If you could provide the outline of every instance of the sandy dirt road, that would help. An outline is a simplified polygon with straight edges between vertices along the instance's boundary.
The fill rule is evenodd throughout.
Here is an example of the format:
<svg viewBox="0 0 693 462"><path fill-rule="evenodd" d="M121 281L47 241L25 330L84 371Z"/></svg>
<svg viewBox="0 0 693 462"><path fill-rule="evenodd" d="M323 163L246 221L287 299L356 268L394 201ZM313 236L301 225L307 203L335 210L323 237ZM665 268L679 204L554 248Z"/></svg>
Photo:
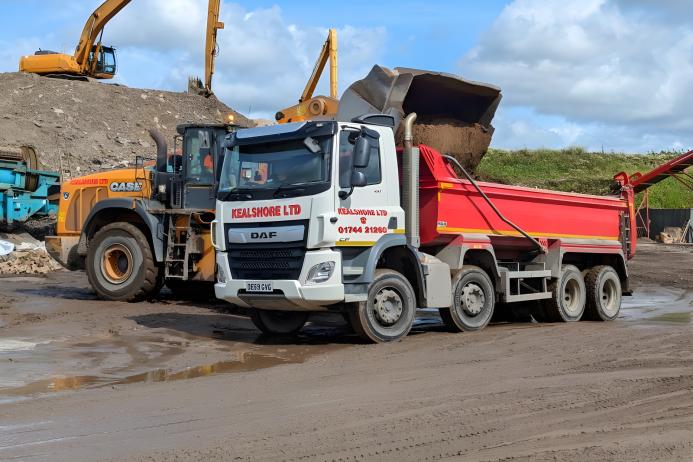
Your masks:
<svg viewBox="0 0 693 462"><path fill-rule="evenodd" d="M445 334L433 314L423 313L412 336L392 345L363 346L335 320L322 318L297 340L270 341L259 336L247 319L216 305L195 306L170 300L132 305L95 301L80 273L54 273L45 278L0 279L0 460L125 460L140 461L227 460L614 460L693 460L693 251L684 249L643 245L631 267L636 293L626 301L621 317L613 323L535 324L498 324L476 334Z"/></svg>

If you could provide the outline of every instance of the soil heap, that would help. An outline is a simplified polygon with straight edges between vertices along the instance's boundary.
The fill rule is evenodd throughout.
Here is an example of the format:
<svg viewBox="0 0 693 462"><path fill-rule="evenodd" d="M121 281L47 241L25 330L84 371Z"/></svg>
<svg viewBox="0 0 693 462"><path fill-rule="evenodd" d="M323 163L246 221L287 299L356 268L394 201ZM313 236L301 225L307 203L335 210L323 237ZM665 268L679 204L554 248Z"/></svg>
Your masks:
<svg viewBox="0 0 693 462"><path fill-rule="evenodd" d="M252 122L222 103L213 96L209 98L191 94L139 89L93 81L78 81L49 78L27 73L1 73L0 78L0 145L11 146L32 145L37 148L40 161L46 169L64 172L66 177L77 176L109 168L126 166L134 163L136 154L150 160L155 157L155 146L148 134L148 129L157 128L169 141L174 138L176 125L183 123L204 123L223 122L229 114L234 114L236 122L242 126L252 126Z"/></svg>

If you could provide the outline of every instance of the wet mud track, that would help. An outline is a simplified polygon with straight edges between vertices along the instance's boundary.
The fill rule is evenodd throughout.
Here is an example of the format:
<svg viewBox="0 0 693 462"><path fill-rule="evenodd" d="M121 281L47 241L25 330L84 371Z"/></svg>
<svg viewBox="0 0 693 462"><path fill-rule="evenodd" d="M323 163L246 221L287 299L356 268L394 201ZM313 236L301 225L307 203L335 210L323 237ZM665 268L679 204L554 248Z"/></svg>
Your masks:
<svg viewBox="0 0 693 462"><path fill-rule="evenodd" d="M475 334L445 334L434 312L421 312L413 335L395 345L361 346L338 319L322 316L297 339L263 339L246 318L223 305L194 304L166 299L133 305L96 301L80 273L54 273L45 278L9 278L0 281L0 460L354 460L375 459L404 460L693 460L693 252L645 245L631 267L637 293L626 301L619 321L608 323L540 324L497 324Z"/></svg>

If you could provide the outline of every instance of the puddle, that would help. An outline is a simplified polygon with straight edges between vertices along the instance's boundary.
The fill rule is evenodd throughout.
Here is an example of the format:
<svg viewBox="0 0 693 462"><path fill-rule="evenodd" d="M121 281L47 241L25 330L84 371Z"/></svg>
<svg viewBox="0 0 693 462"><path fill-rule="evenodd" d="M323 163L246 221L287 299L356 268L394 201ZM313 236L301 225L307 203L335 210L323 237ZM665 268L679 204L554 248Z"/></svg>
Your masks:
<svg viewBox="0 0 693 462"><path fill-rule="evenodd" d="M652 291L636 291L632 297L624 297L621 312L619 319L637 322L643 324L659 324L664 323L687 324L693 323L693 293L689 291L662 287Z"/></svg>
<svg viewBox="0 0 693 462"><path fill-rule="evenodd" d="M22 386L7 388L0 388L0 402L7 402L30 396L58 392L132 384L166 382L191 379L221 374L255 371L285 364L297 364L302 363L315 353L305 349L298 349L291 351L287 349L282 349L281 354L273 355L254 352L245 352L239 353L237 359L190 367L180 370L158 369L122 377L86 375L78 376L60 376L45 380L36 381Z"/></svg>

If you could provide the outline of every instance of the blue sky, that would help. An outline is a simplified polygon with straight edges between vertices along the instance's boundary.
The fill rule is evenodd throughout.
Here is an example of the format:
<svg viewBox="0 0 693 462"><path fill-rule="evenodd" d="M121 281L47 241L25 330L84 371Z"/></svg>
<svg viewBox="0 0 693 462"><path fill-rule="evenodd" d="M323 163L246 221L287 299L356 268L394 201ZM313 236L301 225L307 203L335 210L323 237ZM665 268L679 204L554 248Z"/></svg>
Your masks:
<svg viewBox="0 0 693 462"><path fill-rule="evenodd" d="M338 28L340 47L340 89L366 74L373 64L422 68L450 72L501 86L504 98L496 118L493 146L506 148L583 146L594 150L640 152L690 148L693 117L689 112L693 98L693 2L681 0L579 0L435 1L364 1L338 2L274 1L223 2L222 17L228 27L220 33L220 53L214 91L227 104L254 117L270 118L277 109L293 104L299 96L329 27ZM201 75L206 0L134 0L108 25L104 41L118 48L120 69L117 81L130 86L184 91L188 75ZM43 48L71 52L87 16L102 0L25 0L17 3L4 0L2 26L0 30L0 71L15 71L19 55ZM318 90L327 91L324 81Z"/></svg>

